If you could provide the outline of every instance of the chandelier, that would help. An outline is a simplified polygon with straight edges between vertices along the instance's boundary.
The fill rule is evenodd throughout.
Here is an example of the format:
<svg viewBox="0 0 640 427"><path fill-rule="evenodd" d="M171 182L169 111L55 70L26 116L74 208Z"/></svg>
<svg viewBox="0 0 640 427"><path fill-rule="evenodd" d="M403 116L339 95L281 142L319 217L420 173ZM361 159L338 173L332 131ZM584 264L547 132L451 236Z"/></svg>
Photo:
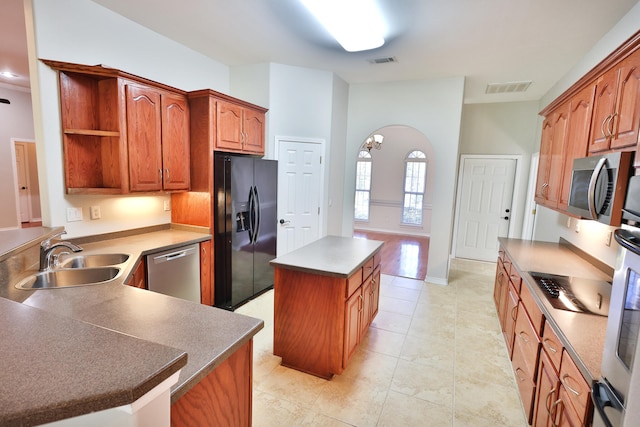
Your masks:
<svg viewBox="0 0 640 427"><path fill-rule="evenodd" d="M366 139L365 142L362 147L367 149L370 152L372 148L379 149L377 150L381 149L384 136L379 134L374 134Z"/></svg>

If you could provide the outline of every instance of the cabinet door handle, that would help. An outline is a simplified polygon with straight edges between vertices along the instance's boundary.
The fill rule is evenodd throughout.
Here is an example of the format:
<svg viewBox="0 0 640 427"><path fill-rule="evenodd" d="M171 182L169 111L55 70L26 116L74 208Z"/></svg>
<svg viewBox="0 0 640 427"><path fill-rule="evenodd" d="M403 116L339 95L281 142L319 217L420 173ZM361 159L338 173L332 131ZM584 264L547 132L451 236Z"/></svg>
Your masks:
<svg viewBox="0 0 640 427"><path fill-rule="evenodd" d="M163 172L161 168L157 170L159 170L159 175L161 182L163 179Z"/></svg>
<svg viewBox="0 0 640 427"><path fill-rule="evenodd" d="M552 416L552 411L551 413L552 408L551 404L550 406L551 400L551 399L556 390L556 389L554 386L548 393L546 398L545 401L545 407L549 416Z"/></svg>
<svg viewBox="0 0 640 427"><path fill-rule="evenodd" d="M564 387L575 395L578 396L582 395L581 394L580 392L569 385L567 379L570 378L571 378L569 374L564 374L561 380L561 381Z"/></svg>
<svg viewBox="0 0 640 427"><path fill-rule="evenodd" d="M527 335L524 331L520 331L518 335L525 343L529 343L529 340L527 339Z"/></svg>
<svg viewBox="0 0 640 427"><path fill-rule="evenodd" d="M555 354L558 350L556 349L551 345L552 341L547 338L543 339L543 345L551 352Z"/></svg>
<svg viewBox="0 0 640 427"><path fill-rule="evenodd" d="M517 310L518 306L517 305L513 307L511 311L511 317L513 321L516 321L517 314Z"/></svg>
<svg viewBox="0 0 640 427"><path fill-rule="evenodd" d="M609 137L606 133L605 130L605 126L608 121L609 120L610 120L612 116L610 115L608 115L603 121L601 124L601 131L602 135L604 138L608 138Z"/></svg>
<svg viewBox="0 0 640 427"><path fill-rule="evenodd" d="M167 181L170 179L170 172L168 168L166 168L165 171L165 177Z"/></svg>
<svg viewBox="0 0 640 427"><path fill-rule="evenodd" d="M516 376L521 382L524 381L525 381L526 377L520 377L518 374L518 372L522 372L524 375L524 371L519 367L515 369Z"/></svg>
<svg viewBox="0 0 640 427"><path fill-rule="evenodd" d="M616 112L612 115L611 116L608 125L608 129L607 129L609 133L608 137L611 138L614 136L614 123L615 117L619 114Z"/></svg>
<svg viewBox="0 0 640 427"><path fill-rule="evenodd" d="M556 417L555 415L557 406L562 403L562 399L558 399L553 403L551 407L551 411L549 412L552 425L552 427L557 427L557 425L555 421Z"/></svg>

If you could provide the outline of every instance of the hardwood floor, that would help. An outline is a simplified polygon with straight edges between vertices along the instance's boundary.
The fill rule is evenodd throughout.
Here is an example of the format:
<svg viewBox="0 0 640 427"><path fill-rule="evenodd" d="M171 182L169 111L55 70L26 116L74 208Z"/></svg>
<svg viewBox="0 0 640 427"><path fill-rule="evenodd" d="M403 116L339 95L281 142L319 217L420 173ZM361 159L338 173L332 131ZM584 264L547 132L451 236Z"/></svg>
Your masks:
<svg viewBox="0 0 640 427"><path fill-rule="evenodd" d="M375 240L381 240L385 242L382 251L382 273L390 275L410 278L422 280L426 277L429 245L429 238L423 236L401 235L360 230L354 230L354 237Z"/></svg>
<svg viewBox="0 0 640 427"><path fill-rule="evenodd" d="M42 222L24 222L22 223L21 224L21 228L27 228L38 227L42 226Z"/></svg>

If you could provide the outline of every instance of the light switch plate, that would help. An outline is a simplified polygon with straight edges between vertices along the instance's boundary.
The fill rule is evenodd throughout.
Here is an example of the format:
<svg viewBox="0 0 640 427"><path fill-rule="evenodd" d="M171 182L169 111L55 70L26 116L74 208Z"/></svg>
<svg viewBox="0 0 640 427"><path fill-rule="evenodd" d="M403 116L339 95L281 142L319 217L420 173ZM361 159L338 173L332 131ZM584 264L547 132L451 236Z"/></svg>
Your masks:
<svg viewBox="0 0 640 427"><path fill-rule="evenodd" d="M164 207L163 205L164 211L170 211L171 209L171 200L164 200Z"/></svg>
<svg viewBox="0 0 640 427"><path fill-rule="evenodd" d="M67 210L67 222L83 221L83 216L82 209L81 207L68 207Z"/></svg>

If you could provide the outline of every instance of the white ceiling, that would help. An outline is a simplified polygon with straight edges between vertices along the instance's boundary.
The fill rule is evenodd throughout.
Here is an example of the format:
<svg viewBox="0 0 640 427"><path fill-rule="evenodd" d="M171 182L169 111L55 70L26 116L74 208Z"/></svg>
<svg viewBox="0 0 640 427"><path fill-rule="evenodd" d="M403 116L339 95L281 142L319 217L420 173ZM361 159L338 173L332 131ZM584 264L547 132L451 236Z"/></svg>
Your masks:
<svg viewBox="0 0 640 427"><path fill-rule="evenodd" d="M383 47L367 52L347 53L333 41L296 0L93 0L93 1L178 42L230 66L271 62L332 71L349 83L362 83L466 76L465 103L538 100L622 17L636 4L639 0L377 0L388 20L387 42ZM23 20L18 15L22 13L22 0L4 0L0 17L0 71L7 68L21 75L28 72ZM486 84L533 80L527 92L512 94L485 94ZM397 59L397 63L372 65L370 59L392 56ZM10 83L28 87L28 78L22 84L19 80Z"/></svg>

